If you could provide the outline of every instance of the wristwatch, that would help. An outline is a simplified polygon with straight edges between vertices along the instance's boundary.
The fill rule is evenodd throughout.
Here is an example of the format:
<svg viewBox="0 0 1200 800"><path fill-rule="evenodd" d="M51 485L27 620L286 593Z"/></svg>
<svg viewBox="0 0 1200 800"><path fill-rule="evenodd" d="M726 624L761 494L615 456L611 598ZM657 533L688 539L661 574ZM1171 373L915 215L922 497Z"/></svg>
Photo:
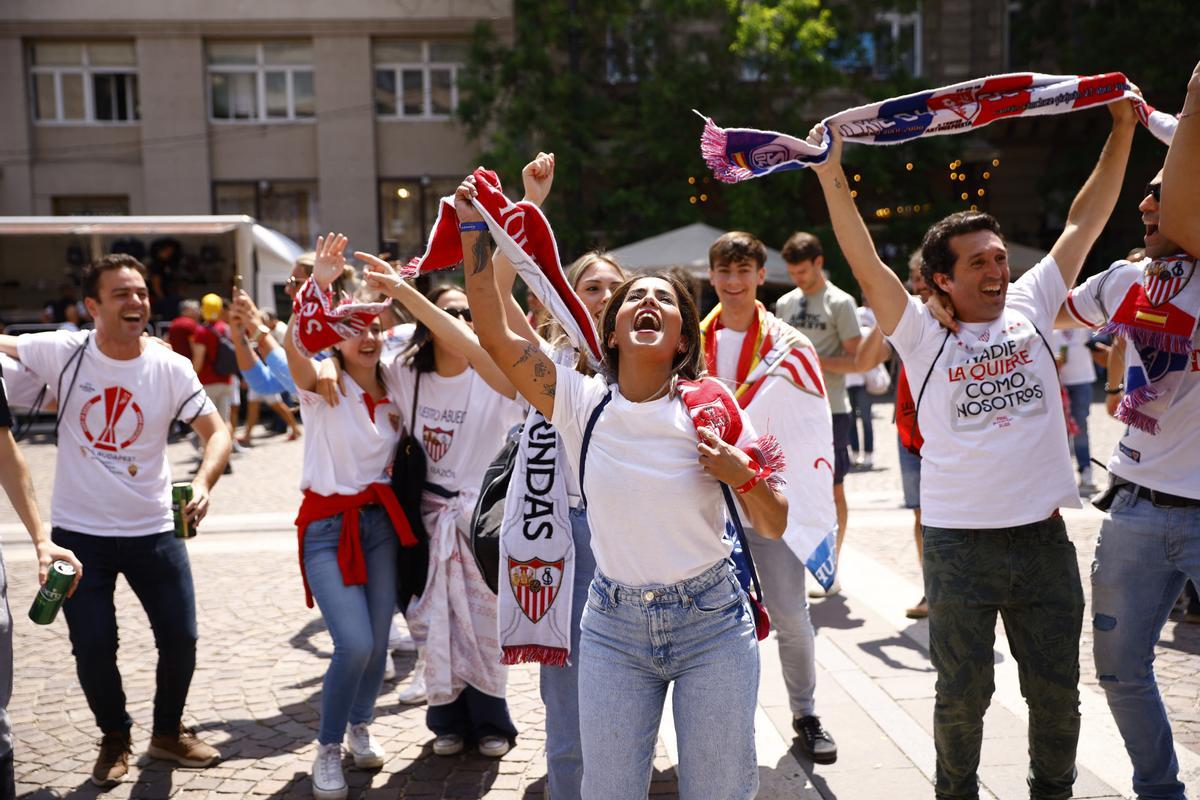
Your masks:
<svg viewBox="0 0 1200 800"><path fill-rule="evenodd" d="M254 341L256 345L261 341L264 336L272 333L271 328L263 324L258 324L254 337Z"/></svg>

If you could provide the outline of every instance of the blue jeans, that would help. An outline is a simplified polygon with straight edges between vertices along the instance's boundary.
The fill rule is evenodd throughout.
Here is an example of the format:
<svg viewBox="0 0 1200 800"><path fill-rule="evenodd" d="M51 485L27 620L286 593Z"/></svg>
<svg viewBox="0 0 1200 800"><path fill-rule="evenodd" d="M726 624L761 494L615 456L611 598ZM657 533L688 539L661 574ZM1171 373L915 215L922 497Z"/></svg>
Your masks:
<svg viewBox="0 0 1200 800"><path fill-rule="evenodd" d="M872 454L874 441L872 412L873 396L867 391L865 385L846 387L851 407L851 424L849 430L849 447L856 452L862 451L867 454ZM863 429L861 445L858 430L860 420Z"/></svg>
<svg viewBox="0 0 1200 800"><path fill-rule="evenodd" d="M63 607L80 683L99 728L105 732L126 732L132 727L117 661L118 636L114 597L117 576L122 573L141 603L151 625L158 654L152 730L156 734L177 734L195 666L197 630L194 587L185 543L170 532L134 537L99 536L53 528L52 541L75 552L84 568L83 576L73 596L65 601Z"/></svg>
<svg viewBox="0 0 1200 800"><path fill-rule="evenodd" d="M1091 383L1066 386L1071 416L1079 426L1079 432L1073 439L1074 451L1079 471L1083 470L1090 465L1090 448L1087 424L1087 420L1092 398L1093 387Z"/></svg>
<svg viewBox="0 0 1200 800"><path fill-rule="evenodd" d="M578 800L581 796L583 761L580 737L579 702L580 622L587 603L589 589L596 571L595 559L590 546L590 533L585 510L571 509L570 518L574 548L575 569L572 598L570 663L565 667L541 666L540 671L540 694L546 709L547 794L554 800Z"/></svg>
<svg viewBox="0 0 1200 800"><path fill-rule="evenodd" d="M1118 490L1101 529L1092 570L1094 657L1097 674L1133 765L1133 786L1140 799L1184 798L1184 785L1177 779L1178 769L1170 725L1153 673L1156 642L1187 577L1200 582L1200 507L1164 508L1138 496L1129 486Z"/></svg>
<svg viewBox="0 0 1200 800"><path fill-rule="evenodd" d="M754 719L759 677L759 658L751 610L728 561L721 561L695 577L670 586L627 587L598 574L592 584L582 622L579 677L580 722L584 760L583 797L592 800L646 798L649 788L657 733L668 686L674 682L673 712L679 749L679 797L683 800L748 800L756 795L759 782L755 748Z"/></svg>
<svg viewBox="0 0 1200 800"><path fill-rule="evenodd" d="M389 517L381 506L371 505L359 510L361 544L367 569L366 585L346 586L336 557L342 522L341 514L310 523L305 534L303 559L308 582L333 640L334 651L323 682L318 740L321 744L342 743L347 725L369 722L373 719L376 700L383 682L390 625L396 599L396 562L399 543Z"/></svg>

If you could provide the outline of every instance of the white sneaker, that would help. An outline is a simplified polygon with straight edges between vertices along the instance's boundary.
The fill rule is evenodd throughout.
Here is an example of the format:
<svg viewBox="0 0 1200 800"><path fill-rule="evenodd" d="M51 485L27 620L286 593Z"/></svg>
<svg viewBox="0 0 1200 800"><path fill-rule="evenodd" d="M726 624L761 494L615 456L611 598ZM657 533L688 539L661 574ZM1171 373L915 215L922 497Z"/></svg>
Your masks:
<svg viewBox="0 0 1200 800"><path fill-rule="evenodd" d="M818 585L811 589L807 593L809 598L818 599L834 596L839 594L841 590L839 579L836 578L827 592Z"/></svg>
<svg viewBox="0 0 1200 800"><path fill-rule="evenodd" d="M385 667L383 677L383 681L388 682L393 681L396 676L396 670L395 661L393 655L389 652L385 658Z"/></svg>
<svg viewBox="0 0 1200 800"><path fill-rule="evenodd" d="M433 743L433 751L436 755L443 756L449 756L461 753L464 748L464 742L462 737L456 734L449 734L438 736Z"/></svg>
<svg viewBox="0 0 1200 800"><path fill-rule="evenodd" d="M398 652L415 652L418 648L411 634L406 630L402 630L393 622L390 630L388 646L390 650Z"/></svg>
<svg viewBox="0 0 1200 800"><path fill-rule="evenodd" d="M865 453L859 462L859 467L865 471L873 470L873 454L869 453Z"/></svg>
<svg viewBox="0 0 1200 800"><path fill-rule="evenodd" d="M499 758L511 750L511 745L506 737L495 735L489 735L481 738L478 744L478 750L480 754L488 757Z"/></svg>
<svg viewBox="0 0 1200 800"><path fill-rule="evenodd" d="M410 683L398 691L397 699L400 703L410 705L418 705L426 702L426 688L424 675L425 657L423 650L419 650L417 660L414 666Z"/></svg>
<svg viewBox="0 0 1200 800"><path fill-rule="evenodd" d="M342 754L340 742L324 745L318 743L316 756L312 770L313 797L317 800L345 800L348 794L348 789L342 769Z"/></svg>
<svg viewBox="0 0 1200 800"><path fill-rule="evenodd" d="M377 768L382 766L387 754L370 733L367 722L348 726L347 747L354 760L355 766L359 768Z"/></svg>

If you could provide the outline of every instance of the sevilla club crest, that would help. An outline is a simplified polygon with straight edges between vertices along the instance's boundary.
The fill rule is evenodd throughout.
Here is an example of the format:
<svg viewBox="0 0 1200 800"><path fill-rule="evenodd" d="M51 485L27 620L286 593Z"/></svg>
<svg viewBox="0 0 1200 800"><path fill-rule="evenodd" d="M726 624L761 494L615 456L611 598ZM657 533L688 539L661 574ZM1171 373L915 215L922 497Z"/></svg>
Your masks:
<svg viewBox="0 0 1200 800"><path fill-rule="evenodd" d="M425 427L423 433L423 446L429 458L436 462L446 455L451 446L454 435L454 430Z"/></svg>
<svg viewBox="0 0 1200 800"><path fill-rule="evenodd" d="M549 562L536 558L526 561L521 561L508 557L508 566L510 585L519 606L530 621L535 624L549 611L560 590L563 574L564 560Z"/></svg>
<svg viewBox="0 0 1200 800"><path fill-rule="evenodd" d="M1195 261L1185 257L1176 257L1154 261L1146 269L1143 276L1143 286L1148 300L1154 308L1171 300L1183 290L1190 280L1195 270Z"/></svg>

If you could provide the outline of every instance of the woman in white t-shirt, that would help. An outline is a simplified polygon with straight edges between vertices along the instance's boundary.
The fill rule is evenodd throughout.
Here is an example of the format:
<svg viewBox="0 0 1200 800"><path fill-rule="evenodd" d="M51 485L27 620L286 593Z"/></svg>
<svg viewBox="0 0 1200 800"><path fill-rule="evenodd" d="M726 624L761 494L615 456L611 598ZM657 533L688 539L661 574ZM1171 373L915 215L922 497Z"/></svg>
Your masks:
<svg viewBox="0 0 1200 800"><path fill-rule="evenodd" d="M549 418L569 449L581 453L579 472L598 566L582 621L579 690L584 769L583 798L645 797L665 692L673 684L682 799L730 800L754 797L758 784L753 730L759 666L752 613L728 561L721 482L737 489L754 528L770 538L782 536L788 506L740 448L754 435L745 414L727 422L745 432L734 447L706 428L698 432L675 390L678 379L698 379L702 369L698 313L688 291L670 277L636 277L617 287L604 313L600 333L610 375L586 377L570 366L557 365L533 344L508 330L492 267L486 232L478 232L472 177L455 192L467 283L481 342L527 400ZM584 433L595 413L589 442Z"/></svg>
<svg viewBox="0 0 1200 800"><path fill-rule="evenodd" d="M297 518L302 574L310 608L314 596L334 642L334 652L322 685L317 754L312 771L313 795L320 800L341 800L349 792L342 770L342 741L348 731L348 747L357 767L381 767L385 754L368 730L383 679L390 623L396 597L396 558L400 545L417 543L389 483L388 469L401 433L401 417L379 363L382 351L380 322L374 319L362 332L333 346L333 356L340 367L338 381L346 400L330 406L316 392L319 371L315 360L305 357L297 348L292 335L285 337L285 350L300 399L300 411L306 430L301 488L305 495ZM319 238L313 278L325 290L340 273L345 237L332 235ZM300 314L291 324L304 324Z"/></svg>
<svg viewBox="0 0 1200 800"><path fill-rule="evenodd" d="M413 680L423 680L428 704L427 725L436 735L434 753L451 756L473 742L482 754L499 758L511 748L517 734L505 701L507 668L500 664L496 617L497 599L480 574L470 544L470 520L486 469L504 443L506 435L524 416L513 386L478 343L469 327L471 316L463 291L450 283L434 287L425 297L395 275L386 263L362 253L355 254L374 267L364 275L368 285L403 303L417 321L409 351L386 365L389 384L395 387L400 407L426 455L426 479L422 501L422 516L429 539L430 560L425 590L405 611L411 632L423 649Z"/></svg>

